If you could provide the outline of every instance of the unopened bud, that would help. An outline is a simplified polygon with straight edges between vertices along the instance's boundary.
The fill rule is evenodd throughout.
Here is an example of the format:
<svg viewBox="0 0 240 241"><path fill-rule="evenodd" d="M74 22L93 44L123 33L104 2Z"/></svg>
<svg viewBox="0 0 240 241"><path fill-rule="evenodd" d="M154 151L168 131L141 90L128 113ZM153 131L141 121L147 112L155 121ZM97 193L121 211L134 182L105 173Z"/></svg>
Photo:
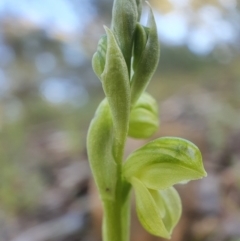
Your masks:
<svg viewBox="0 0 240 241"><path fill-rule="evenodd" d="M114 2L112 16L112 29L119 45L122 52L128 68L130 74L131 59L133 43L134 35L135 30L137 22L139 18L139 12L141 12L141 1L139 0L115 0Z"/></svg>
<svg viewBox="0 0 240 241"><path fill-rule="evenodd" d="M138 101L132 110L130 115L129 130L128 135L134 138L144 139L147 138L151 137L157 130L159 126L158 111L157 104L155 100L149 94L145 93L139 98L139 100Z"/></svg>
<svg viewBox="0 0 240 241"><path fill-rule="evenodd" d="M138 24L137 31L135 36L135 40L136 46L134 49L134 67L133 65L134 73L131 82L131 103L133 106L146 88L152 77L155 71L158 64L160 51L157 32L157 29L155 21L152 10L150 9L148 24L148 28L140 27ZM145 45L146 38L147 34L147 41Z"/></svg>
<svg viewBox="0 0 240 241"><path fill-rule="evenodd" d="M101 81L101 74L103 73L105 65L106 60L107 42L107 36L105 35L103 35L100 39L98 43L97 52L93 55L92 62L92 66L95 73Z"/></svg>

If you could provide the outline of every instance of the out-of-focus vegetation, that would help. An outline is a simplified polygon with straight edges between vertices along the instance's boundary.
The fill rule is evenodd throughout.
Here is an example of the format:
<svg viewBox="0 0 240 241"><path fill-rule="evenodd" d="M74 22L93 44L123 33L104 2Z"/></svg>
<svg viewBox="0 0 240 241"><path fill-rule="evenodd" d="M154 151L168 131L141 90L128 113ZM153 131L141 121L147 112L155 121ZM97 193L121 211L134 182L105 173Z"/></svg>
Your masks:
<svg viewBox="0 0 240 241"><path fill-rule="evenodd" d="M88 172L77 164L86 160L85 142L88 125L98 102L103 98L102 88L91 67L91 57L96 48L98 37L104 33L102 26L106 22L110 23L112 0L75 1L59 1L59 6L45 2L34 8L38 1L27 4L25 0L0 2L0 225L1 240L8 241L18 236L20 232L32 226L31 222L37 224L61 216L67 211L78 209L75 201L84 195L82 182ZM194 214L197 221L192 222L181 240L234 241L239 240L240 194L240 152L240 44L240 2L236 0L218 0L212 1L182 0L156 1L150 1L158 16L159 33L161 41L161 58L158 70L148 90L160 103L160 117L162 125L158 135L173 135L187 138L200 146L211 179L201 184L193 199L201 199L200 213ZM66 30L59 27L50 13L54 12L55 16L62 15L63 22L70 17L62 10L58 8L64 2L78 25L74 29ZM209 183L215 183L213 189L218 193L212 197L208 192ZM68 239L61 238L51 240L79 240L68 235ZM45 18L43 25L32 16ZM47 17L40 12L48 12ZM21 9L21 14L15 9ZM185 203L191 202L186 198ZM71 24L66 20L67 26Z"/></svg>

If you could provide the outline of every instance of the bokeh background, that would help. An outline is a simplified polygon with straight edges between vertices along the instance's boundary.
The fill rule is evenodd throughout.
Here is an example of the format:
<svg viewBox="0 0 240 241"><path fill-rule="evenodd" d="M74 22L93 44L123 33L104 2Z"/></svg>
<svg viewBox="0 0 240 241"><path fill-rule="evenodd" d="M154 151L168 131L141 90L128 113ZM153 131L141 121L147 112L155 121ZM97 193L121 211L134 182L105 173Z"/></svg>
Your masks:
<svg viewBox="0 0 240 241"><path fill-rule="evenodd" d="M0 241L100 241L101 221L101 206L92 179L88 164L86 152L86 135L89 123L99 102L104 97L100 82L94 74L91 67L91 58L96 49L99 37L104 33L103 25L110 26L112 4L112 0L0 0ZM161 46L161 57L158 69L147 91L158 100L161 126L153 138L164 136L179 136L194 142L201 149L208 174L207 178L184 185L177 186L182 198L183 206L183 216L173 235L173 241L240 241L240 0L150 0L156 18ZM132 241L153 241L161 240L145 233L137 221L133 203ZM126 152L130 152L146 142L129 139ZM146 21L148 9L144 9L142 21Z"/></svg>

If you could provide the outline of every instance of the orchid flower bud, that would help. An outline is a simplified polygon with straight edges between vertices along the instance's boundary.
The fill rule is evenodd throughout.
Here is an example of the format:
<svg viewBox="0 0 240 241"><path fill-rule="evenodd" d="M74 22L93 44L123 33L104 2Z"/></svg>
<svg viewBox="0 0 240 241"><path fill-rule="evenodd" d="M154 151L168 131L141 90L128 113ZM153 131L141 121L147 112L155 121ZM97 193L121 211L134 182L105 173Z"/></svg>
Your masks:
<svg viewBox="0 0 240 241"><path fill-rule="evenodd" d="M106 60L107 42L107 36L105 35L103 35L100 39L98 43L97 52L93 55L92 62L92 66L95 73L101 81L101 74L103 73L105 65Z"/></svg>
<svg viewBox="0 0 240 241"><path fill-rule="evenodd" d="M131 57L133 44L134 34L137 22L139 18L139 13L141 13L141 1L139 0L115 0L114 2L112 14L112 23L111 28L113 31L116 37L116 39L119 45L122 52L128 68L129 74L130 77Z"/></svg>
<svg viewBox="0 0 240 241"><path fill-rule="evenodd" d="M148 138L152 136L157 130L159 125L158 110L157 104L153 97L146 93L143 93L132 110L130 116L129 126L129 130L128 134L130 137L137 138Z"/></svg>
<svg viewBox="0 0 240 241"><path fill-rule="evenodd" d="M134 40L135 47L134 45L134 62L133 67L134 73L131 80L131 103L133 106L146 88L152 77L157 67L159 59L160 51L157 32L157 29L155 21L152 10L150 8L150 12L148 22L148 28L142 27L138 23Z"/></svg>

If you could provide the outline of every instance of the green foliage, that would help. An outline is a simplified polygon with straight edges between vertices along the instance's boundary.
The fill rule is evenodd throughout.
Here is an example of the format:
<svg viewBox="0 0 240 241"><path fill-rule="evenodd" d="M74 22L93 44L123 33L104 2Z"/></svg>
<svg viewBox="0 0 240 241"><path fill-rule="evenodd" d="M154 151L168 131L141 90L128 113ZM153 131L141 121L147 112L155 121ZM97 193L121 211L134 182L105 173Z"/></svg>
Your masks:
<svg viewBox="0 0 240 241"><path fill-rule="evenodd" d="M15 214L24 211L24 212L28 211L29 212L33 210L36 206L38 202L39 197L42 195L43 185L41 178L34 173L28 171L30 170L23 170L14 163L1 163L1 175L0 182L1 180L0 191L0 208L4 210L6 213ZM27 175L27 180L26 178Z"/></svg>
<svg viewBox="0 0 240 241"><path fill-rule="evenodd" d="M129 201L129 193L132 186L135 190L138 216L143 226L151 233L160 237L169 238L181 215L181 202L178 194L172 185L182 182L198 179L206 176L202 161L201 153L196 146L188 141L179 138L169 137L160 138L149 143L134 152L127 159L122 165L125 142L127 135L136 138L149 138L159 127L158 114L158 108L155 100L148 94L144 92L152 77L157 67L160 53L156 25L151 9L147 27L143 26L138 22L140 18L142 5L140 0L115 0L113 8L113 18L111 30L105 27L107 35L102 37L99 42L97 51L94 55L92 62L94 71L101 81L106 98L100 103L95 116L90 125L87 142L89 159L92 170L104 207L104 229L103 237L104 241L128 241Z"/></svg>
<svg viewBox="0 0 240 241"><path fill-rule="evenodd" d="M1 130L0 139L0 208L7 215L28 214L35 210L42 200L42 197L48 186L47 180L43 169L42 168L43 165L50 169L56 155L48 152L48 158L44 159L46 150L41 146L37 146L40 141L47 135L48 137L53 133L63 131L66 144L69 149L67 154L73 156L79 155L79 152L84 150L85 146L85 138L80 128L87 124L88 117L83 116L83 112L87 113L87 110L92 108L88 106L85 110L81 109L77 111L68 107L64 106L60 108L38 98L31 98L22 105L24 109L21 118L8 121L4 122Z"/></svg>
<svg viewBox="0 0 240 241"><path fill-rule="evenodd" d="M40 196L42 195L43 185L42 181L39 175L36 174L35 170L31 170L31 168L27 167L25 160L24 161L25 155L23 151L26 144L26 134L23 127L23 123L5 125L5 129L1 131L0 142L1 142L0 151L0 208L7 214L15 215L20 212L31 212L36 206L38 202Z"/></svg>

